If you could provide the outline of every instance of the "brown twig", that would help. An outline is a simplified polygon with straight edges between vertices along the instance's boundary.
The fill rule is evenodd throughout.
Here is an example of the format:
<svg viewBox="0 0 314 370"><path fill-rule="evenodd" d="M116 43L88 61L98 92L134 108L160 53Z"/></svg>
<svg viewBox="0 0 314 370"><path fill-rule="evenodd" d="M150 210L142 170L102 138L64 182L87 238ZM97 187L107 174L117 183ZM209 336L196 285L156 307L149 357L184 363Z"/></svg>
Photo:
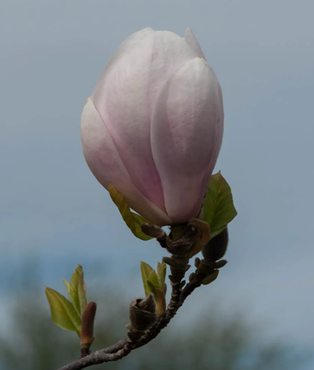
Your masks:
<svg viewBox="0 0 314 370"><path fill-rule="evenodd" d="M194 278L181 290L176 283L172 288L172 293L170 302L164 315L140 338L134 342L130 342L125 338L110 346L104 349L96 351L87 356L74 361L57 370L80 370L90 366L107 362L119 360L126 356L132 351L145 345L151 341L166 327L182 305L187 297L198 287L199 287L204 276L202 276L196 272Z"/></svg>
<svg viewBox="0 0 314 370"><path fill-rule="evenodd" d="M198 287L203 283L205 278L215 272L214 277L210 282L214 280L218 274L215 264L206 262L206 259L201 261L198 258L197 268L194 274L191 275L190 282L185 285L183 279L187 270L189 269L189 259L199 251L198 242L203 242L204 236L208 237L209 233L209 228L208 224L204 222L200 224L199 220L193 219L181 229L181 233L178 237L170 238L160 227L143 224L141 229L147 234L157 238L162 247L166 248L171 255L171 258L164 258L165 262L170 265L171 274L169 277L172 287L171 298L166 311L140 338L135 339L131 336L123 339L111 346L88 355L60 368L59 370L80 370L90 366L106 362L119 360L126 356L132 351L145 345L151 341L166 327L182 305L187 297Z"/></svg>

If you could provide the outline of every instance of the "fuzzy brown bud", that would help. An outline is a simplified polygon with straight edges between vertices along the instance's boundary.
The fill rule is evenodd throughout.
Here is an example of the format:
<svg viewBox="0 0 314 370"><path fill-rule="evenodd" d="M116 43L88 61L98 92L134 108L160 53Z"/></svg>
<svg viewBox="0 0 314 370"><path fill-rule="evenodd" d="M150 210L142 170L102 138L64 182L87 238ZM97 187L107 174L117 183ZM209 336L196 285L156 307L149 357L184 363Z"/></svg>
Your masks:
<svg viewBox="0 0 314 370"><path fill-rule="evenodd" d="M145 331L151 327L155 323L157 319L156 310L156 303L154 298L152 294L150 294L144 299L134 299L130 306L129 312L130 324L127 325L127 328L130 330L132 338L136 339L142 336Z"/></svg>
<svg viewBox="0 0 314 370"><path fill-rule="evenodd" d="M226 252L229 238L228 237L228 231L227 226L221 233L217 235L208 242L204 247L202 251L202 253L205 259L208 260L212 261L216 261L222 258Z"/></svg>
<svg viewBox="0 0 314 370"><path fill-rule="evenodd" d="M96 310L97 306L95 302L90 302L86 307L83 312L82 317L81 341L81 349L82 355L84 351L85 355L89 353L89 349L94 339L94 321L96 313Z"/></svg>

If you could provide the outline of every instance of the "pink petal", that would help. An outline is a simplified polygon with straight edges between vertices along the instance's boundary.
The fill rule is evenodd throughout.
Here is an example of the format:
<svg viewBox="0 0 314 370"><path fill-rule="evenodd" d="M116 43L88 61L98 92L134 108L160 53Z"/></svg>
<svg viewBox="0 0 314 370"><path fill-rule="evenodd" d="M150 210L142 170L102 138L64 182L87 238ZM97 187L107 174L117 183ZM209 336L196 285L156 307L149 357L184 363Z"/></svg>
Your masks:
<svg viewBox="0 0 314 370"><path fill-rule="evenodd" d="M123 194L129 206L148 220L159 225L168 225L172 223L169 217L157 207L144 197L134 186L130 177L123 164L105 124L102 120L94 106L92 99L89 98L83 110L81 122L81 134L83 147L83 151L86 161L97 180L106 188L111 183Z"/></svg>
<svg viewBox="0 0 314 370"><path fill-rule="evenodd" d="M221 145L223 130L223 108L221 88L214 72L204 59L196 58L186 63L167 83L160 94L153 111L152 130L151 136L153 156L162 181L164 192L166 211L170 218L175 222L185 222L190 218L198 215L210 176L214 168Z"/></svg>
<svg viewBox="0 0 314 370"><path fill-rule="evenodd" d="M132 35L123 42L101 75L93 95L93 99L95 106L108 129L123 163L134 185L144 196L165 212L164 196L160 178L153 159L150 140L151 122L151 111L156 97L170 76L189 60L194 59L194 53L184 40L177 35L167 31L156 32L151 29L144 29Z"/></svg>
<svg viewBox="0 0 314 370"><path fill-rule="evenodd" d="M187 43L192 49L195 52L196 56L201 57L204 59L206 59L200 46L191 28L187 28L185 32L185 38L184 38Z"/></svg>

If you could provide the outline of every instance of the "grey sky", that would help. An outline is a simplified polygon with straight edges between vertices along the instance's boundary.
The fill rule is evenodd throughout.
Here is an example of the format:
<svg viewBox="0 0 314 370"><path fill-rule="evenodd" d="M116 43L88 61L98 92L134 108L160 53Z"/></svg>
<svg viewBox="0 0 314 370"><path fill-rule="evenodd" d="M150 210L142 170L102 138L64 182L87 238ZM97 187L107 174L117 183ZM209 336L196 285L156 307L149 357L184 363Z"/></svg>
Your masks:
<svg viewBox="0 0 314 370"><path fill-rule="evenodd" d="M114 1L0 1L0 95L1 109L0 142L1 192L0 203L1 282L26 261L40 256L43 266L42 284L60 288L62 258L66 256L71 267L82 262L87 274L103 259L106 270L121 252L125 255L126 277L117 281L116 289L125 284L125 279L135 284L125 293L131 298L142 293L138 265L140 259L155 265L163 253L154 242L143 243L132 237L105 191L92 176L82 156L79 127L82 108L106 62L117 47L129 34L146 26L173 31L183 36L186 26L192 28L222 85L226 117L224 142L217 166L231 185L239 215L230 226L231 241L227 257L229 261L215 284L208 288L207 301L220 294L227 304L246 308L252 321L270 322L269 335L288 338L299 345L313 341L314 283L312 230L313 226L313 189L314 127L313 123L314 51L314 1L267 0L263 1L246 0ZM184 310L193 314L195 308L191 301Z"/></svg>

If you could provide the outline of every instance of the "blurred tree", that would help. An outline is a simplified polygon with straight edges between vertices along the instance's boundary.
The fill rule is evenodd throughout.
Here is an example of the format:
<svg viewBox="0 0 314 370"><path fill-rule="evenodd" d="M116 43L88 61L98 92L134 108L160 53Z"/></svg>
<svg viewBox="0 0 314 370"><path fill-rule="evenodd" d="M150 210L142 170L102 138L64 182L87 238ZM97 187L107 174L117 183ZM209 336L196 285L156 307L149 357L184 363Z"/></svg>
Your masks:
<svg viewBox="0 0 314 370"><path fill-rule="evenodd" d="M169 370L185 369L208 370L297 370L302 368L305 358L291 353L290 349L284 345L259 343L254 337L258 331L248 327L242 315L223 315L219 309L214 307L193 321L192 325L188 322L181 329L175 322L150 344L136 351L121 361L99 365L97 369L158 370L162 368ZM75 333L63 331L52 323L49 310L48 303L38 298L43 296L43 291L23 298L11 313L12 324L10 334L0 334L0 369L5 370L53 370L79 357L79 341ZM113 293L107 292L105 302L98 302L98 311L96 317L95 331L96 337L92 350L105 347L124 337L126 333L124 325L128 323L128 308L126 304L121 302Z"/></svg>

